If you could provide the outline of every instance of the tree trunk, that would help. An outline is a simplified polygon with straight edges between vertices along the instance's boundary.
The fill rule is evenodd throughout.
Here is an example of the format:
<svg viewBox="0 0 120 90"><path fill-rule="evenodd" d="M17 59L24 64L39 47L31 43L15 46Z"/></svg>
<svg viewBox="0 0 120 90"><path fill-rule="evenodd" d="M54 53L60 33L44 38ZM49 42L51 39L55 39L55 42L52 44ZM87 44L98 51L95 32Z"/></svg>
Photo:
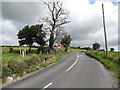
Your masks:
<svg viewBox="0 0 120 90"><path fill-rule="evenodd" d="M32 45L29 45L29 50L28 50L30 53Z"/></svg>
<svg viewBox="0 0 120 90"><path fill-rule="evenodd" d="M51 33L50 37L49 44L50 49L53 49L54 41L54 33Z"/></svg>
<svg viewBox="0 0 120 90"><path fill-rule="evenodd" d="M68 51L68 47L65 47L65 51L67 52Z"/></svg>

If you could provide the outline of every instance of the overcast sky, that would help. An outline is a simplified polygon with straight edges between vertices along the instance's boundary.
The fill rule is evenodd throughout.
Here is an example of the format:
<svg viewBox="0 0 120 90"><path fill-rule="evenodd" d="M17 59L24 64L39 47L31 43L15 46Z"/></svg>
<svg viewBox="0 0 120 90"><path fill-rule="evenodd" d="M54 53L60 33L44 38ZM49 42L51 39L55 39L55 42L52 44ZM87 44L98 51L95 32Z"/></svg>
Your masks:
<svg viewBox="0 0 120 90"><path fill-rule="evenodd" d="M103 47L104 49L104 37L102 15L102 3L104 4L105 14L106 25L108 44L108 48L110 48L112 47L117 49L118 47L118 1L116 0L63 0L64 2L64 8L68 9L70 12L70 14L69 14L71 22L68 24L63 27L65 27L65 31L69 33L71 35L72 39L71 46L78 46L83 47L88 46L92 47L92 45L95 41L96 42L100 43L102 49ZM42 0L3 0L2 3L2 21L0 17L0 25L2 22L2 33L0 33L0 42L2 39L2 45L19 45L17 35L18 31L22 29L25 25L39 24L40 23L39 20L40 18L48 15L47 9L45 5L40 1ZM0 5L1 7L1 3ZM1 42L0 44L1 46Z"/></svg>

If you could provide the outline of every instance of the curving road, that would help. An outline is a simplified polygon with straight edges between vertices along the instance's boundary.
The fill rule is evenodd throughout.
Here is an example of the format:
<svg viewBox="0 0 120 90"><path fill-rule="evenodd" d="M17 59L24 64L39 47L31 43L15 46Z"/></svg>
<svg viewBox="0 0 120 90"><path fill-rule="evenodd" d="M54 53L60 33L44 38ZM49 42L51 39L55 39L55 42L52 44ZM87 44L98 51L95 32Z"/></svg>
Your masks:
<svg viewBox="0 0 120 90"><path fill-rule="evenodd" d="M44 89L49 88L112 88L112 87L109 75L107 71L99 62L92 58L86 55L86 54L82 52L80 53L72 53L57 63L51 66L46 68L47 69L42 70L34 75L30 77L18 82L8 86L6 87L13 88L40 88Z"/></svg>

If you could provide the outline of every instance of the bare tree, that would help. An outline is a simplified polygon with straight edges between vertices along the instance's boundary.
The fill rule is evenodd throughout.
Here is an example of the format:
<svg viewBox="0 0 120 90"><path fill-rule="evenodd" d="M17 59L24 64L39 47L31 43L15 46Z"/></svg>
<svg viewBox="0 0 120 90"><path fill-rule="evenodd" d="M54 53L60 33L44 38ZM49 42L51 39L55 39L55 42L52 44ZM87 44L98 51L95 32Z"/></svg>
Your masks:
<svg viewBox="0 0 120 90"><path fill-rule="evenodd" d="M63 28L62 26L61 28L57 29L55 33L55 43L59 44L60 45L61 45L61 41L64 36L67 35L67 34Z"/></svg>
<svg viewBox="0 0 120 90"><path fill-rule="evenodd" d="M59 35L63 29L60 28L65 24L69 23L70 22L69 19L68 14L69 14L68 10L63 8L63 2L58 1L54 1L52 2L47 2L49 3L45 2L44 3L47 7L49 11L49 16L44 18L42 18L42 22L44 22L47 26L46 30L47 29L50 35L49 42L49 46L52 50L55 41L55 39L56 41Z"/></svg>

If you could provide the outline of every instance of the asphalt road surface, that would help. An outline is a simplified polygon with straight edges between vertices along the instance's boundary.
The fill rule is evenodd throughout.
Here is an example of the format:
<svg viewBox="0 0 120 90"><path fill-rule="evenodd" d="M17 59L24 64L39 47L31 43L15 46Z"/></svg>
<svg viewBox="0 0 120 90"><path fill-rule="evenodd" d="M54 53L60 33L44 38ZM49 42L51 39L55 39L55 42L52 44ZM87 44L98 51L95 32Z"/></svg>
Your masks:
<svg viewBox="0 0 120 90"><path fill-rule="evenodd" d="M79 53L74 53L76 52L72 53L57 63L51 66L46 68L47 69L42 70L36 74L30 77L16 83L7 87L12 88L40 88L44 89L49 88L112 88L112 87L109 75L107 71L99 62L92 58L88 56L84 53L83 52Z"/></svg>

